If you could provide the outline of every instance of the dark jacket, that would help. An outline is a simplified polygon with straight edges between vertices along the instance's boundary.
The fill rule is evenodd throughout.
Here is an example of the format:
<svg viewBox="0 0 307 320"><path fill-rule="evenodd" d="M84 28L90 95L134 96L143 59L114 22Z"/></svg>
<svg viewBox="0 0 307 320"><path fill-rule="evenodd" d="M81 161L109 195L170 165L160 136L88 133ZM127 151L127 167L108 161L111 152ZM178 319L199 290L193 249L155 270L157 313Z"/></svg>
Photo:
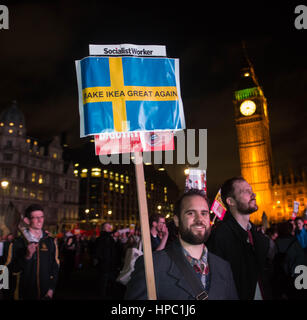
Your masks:
<svg viewBox="0 0 307 320"><path fill-rule="evenodd" d="M193 292L188 282L177 266L167 253L166 250L153 252L153 259L157 299L160 300L195 300ZM208 292L208 299L213 300L237 300L237 295L230 267L228 263L222 259L208 252L208 259L210 274L210 286ZM136 262L134 271L128 284L125 299L132 300L147 300L147 290L145 278L144 260L142 255ZM186 259L182 251L182 248L178 240L174 240L170 245L182 259ZM195 272L192 267L190 271Z"/></svg>
<svg viewBox="0 0 307 320"><path fill-rule="evenodd" d="M223 221L219 223L215 229L213 230L207 243L208 249L212 252L230 263L234 278L237 290L240 300L250 300L254 299L255 292L257 281L260 280L260 285L264 291L264 297L269 298L270 291L268 287L268 282L264 280L264 270L266 262L266 258L269 247L269 239L265 237L262 233L258 232L253 224L252 225L251 231L254 243L254 247L248 242L248 234L238 223L228 211L225 216ZM265 288L263 285L264 281L266 283ZM267 292L269 293L267 297Z"/></svg>
<svg viewBox="0 0 307 320"><path fill-rule="evenodd" d="M112 273L116 274L119 271L121 263L121 252L119 248L112 236L109 232L102 231L100 235L96 241L96 257L98 260L98 269L103 273Z"/></svg>
<svg viewBox="0 0 307 320"><path fill-rule="evenodd" d="M15 292L14 299L29 299L33 300L38 299L42 299L46 294L49 289L55 290L58 277L59 267L59 261L58 250L56 240L48 235L47 233L43 232L43 236L39 242L37 250L29 261L25 258L27 250L27 241L22 237L16 238L13 243L13 249L12 260L9 266L10 271L17 277L16 283L19 284L15 289L14 287Z"/></svg>

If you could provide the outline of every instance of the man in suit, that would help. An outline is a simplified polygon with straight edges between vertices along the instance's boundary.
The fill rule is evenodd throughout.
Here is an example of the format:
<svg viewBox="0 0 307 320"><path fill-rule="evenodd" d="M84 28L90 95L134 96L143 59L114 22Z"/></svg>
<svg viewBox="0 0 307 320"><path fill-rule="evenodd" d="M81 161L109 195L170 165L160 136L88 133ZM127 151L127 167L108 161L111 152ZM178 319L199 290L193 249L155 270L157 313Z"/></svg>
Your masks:
<svg viewBox="0 0 307 320"><path fill-rule="evenodd" d="M179 235L178 240L174 240L165 250L153 252L153 258L157 298L159 300L196 300L196 295L189 280L189 274L197 280L203 293L198 299L210 299L214 300L225 299L237 299L237 294L229 263L209 252L204 244L210 233L210 219L208 201L205 195L198 190L193 189L181 196L175 205L174 222L178 228ZM126 299L130 300L135 299L143 300L147 299L147 293L145 277L144 261L142 256L137 261L130 281L127 286ZM176 260L183 261L186 267L184 272Z"/></svg>

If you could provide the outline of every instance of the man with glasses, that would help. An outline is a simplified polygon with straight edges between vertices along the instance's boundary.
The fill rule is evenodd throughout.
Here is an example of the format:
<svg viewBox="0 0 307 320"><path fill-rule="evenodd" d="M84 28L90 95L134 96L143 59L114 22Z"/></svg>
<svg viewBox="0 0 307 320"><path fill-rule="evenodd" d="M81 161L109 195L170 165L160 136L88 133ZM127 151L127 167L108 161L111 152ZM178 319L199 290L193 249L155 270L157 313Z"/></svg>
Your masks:
<svg viewBox="0 0 307 320"><path fill-rule="evenodd" d="M28 227L23 231L23 235L17 238L13 244L13 249L12 260L9 264L9 269L16 277L16 285L14 289L14 299L33 300L45 300L52 299L56 285L58 276L59 268L58 249L56 239L52 238L47 232L43 230L44 218L44 212L42 207L36 204L32 204L25 210L24 221Z"/></svg>

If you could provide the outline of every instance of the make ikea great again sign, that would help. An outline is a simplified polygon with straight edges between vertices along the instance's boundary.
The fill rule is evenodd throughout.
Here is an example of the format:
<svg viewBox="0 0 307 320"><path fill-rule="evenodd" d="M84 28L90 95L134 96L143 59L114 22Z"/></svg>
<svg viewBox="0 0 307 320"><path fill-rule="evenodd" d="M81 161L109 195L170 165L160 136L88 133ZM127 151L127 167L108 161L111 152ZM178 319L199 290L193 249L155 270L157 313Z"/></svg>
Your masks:
<svg viewBox="0 0 307 320"><path fill-rule="evenodd" d="M102 133L113 132L168 130L181 130L185 128L185 123L179 83L179 59L161 58L115 57L88 57L76 62L77 75L79 92L80 132L81 137Z"/></svg>

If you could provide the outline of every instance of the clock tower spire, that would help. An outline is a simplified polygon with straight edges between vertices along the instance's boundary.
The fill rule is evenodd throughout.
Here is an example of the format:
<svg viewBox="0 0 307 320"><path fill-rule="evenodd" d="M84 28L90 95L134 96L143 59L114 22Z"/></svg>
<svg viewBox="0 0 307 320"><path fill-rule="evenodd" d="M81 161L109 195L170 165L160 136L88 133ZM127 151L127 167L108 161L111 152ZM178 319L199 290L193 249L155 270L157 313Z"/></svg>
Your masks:
<svg viewBox="0 0 307 320"><path fill-rule="evenodd" d="M268 217L271 214L272 198L271 192L272 188L272 156L267 105L267 101L256 77L253 66L247 55L245 45L243 42L244 60L243 65L240 71L239 77L233 98L234 109L241 169L241 174L252 187L255 193L258 206L258 211L251 215L251 220L256 223L261 223L262 215L264 211Z"/></svg>

